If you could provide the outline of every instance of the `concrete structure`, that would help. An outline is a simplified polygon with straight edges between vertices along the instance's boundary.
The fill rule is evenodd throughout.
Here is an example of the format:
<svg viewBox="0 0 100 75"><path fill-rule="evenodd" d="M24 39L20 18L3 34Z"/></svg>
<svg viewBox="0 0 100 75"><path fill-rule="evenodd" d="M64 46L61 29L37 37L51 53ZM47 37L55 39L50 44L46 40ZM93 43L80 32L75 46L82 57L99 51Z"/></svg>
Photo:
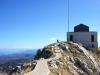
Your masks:
<svg viewBox="0 0 100 75"><path fill-rule="evenodd" d="M75 43L81 43L84 47L89 49L96 50L98 47L97 36L97 32L93 31L89 31L89 27L83 24L80 24L74 27L74 32L68 32L67 35L67 41L73 41Z"/></svg>

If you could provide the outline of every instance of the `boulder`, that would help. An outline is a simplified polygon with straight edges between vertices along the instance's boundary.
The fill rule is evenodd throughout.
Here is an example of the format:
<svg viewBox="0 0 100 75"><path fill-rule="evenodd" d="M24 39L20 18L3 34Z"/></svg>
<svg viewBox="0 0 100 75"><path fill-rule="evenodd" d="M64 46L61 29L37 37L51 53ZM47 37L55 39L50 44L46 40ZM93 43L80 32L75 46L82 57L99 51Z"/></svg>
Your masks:
<svg viewBox="0 0 100 75"><path fill-rule="evenodd" d="M87 65L87 63L78 59L76 59L75 64L76 65L86 72L88 75L93 75L93 71L90 69L89 68Z"/></svg>
<svg viewBox="0 0 100 75"><path fill-rule="evenodd" d="M73 56L72 58L71 56L69 60L73 63L75 63Z"/></svg>

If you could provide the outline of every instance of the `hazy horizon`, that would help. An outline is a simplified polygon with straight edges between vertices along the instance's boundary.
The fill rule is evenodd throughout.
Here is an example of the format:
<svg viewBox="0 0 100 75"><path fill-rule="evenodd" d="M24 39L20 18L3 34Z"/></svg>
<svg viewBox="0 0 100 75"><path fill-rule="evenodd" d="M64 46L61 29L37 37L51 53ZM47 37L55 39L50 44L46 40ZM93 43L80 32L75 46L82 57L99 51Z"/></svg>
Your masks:
<svg viewBox="0 0 100 75"><path fill-rule="evenodd" d="M0 49L0 56L4 56L4 55L19 54L21 53L23 54L26 53L27 55L29 53L35 54L37 50L37 49ZM32 52L32 51L34 51ZM34 53L33 53L34 52Z"/></svg>

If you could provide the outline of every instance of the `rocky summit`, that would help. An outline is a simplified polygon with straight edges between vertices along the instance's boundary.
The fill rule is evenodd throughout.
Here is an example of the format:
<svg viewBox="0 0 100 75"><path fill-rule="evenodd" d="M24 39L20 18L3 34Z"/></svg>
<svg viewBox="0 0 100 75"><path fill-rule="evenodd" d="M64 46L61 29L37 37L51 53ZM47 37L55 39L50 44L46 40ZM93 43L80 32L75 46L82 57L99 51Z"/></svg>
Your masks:
<svg viewBox="0 0 100 75"><path fill-rule="evenodd" d="M36 55L35 58L37 60L37 64L34 70L29 73L25 74L28 75L35 75L33 74L38 75L100 75L100 51L98 50L94 51L90 50L88 50L81 45L77 44L78 43L68 42L59 42L59 41L56 43L50 44L46 46L41 50L38 50ZM46 63L43 63L44 62Z"/></svg>
<svg viewBox="0 0 100 75"><path fill-rule="evenodd" d="M76 43L70 42L66 43L68 42L56 42L58 43L54 43L44 47L45 51L46 50L52 51L53 55L49 58L47 59L50 59L46 62L48 62L48 66L50 71L50 75L100 75L100 52L98 51L97 53L93 51L85 49L85 48L80 45Z"/></svg>

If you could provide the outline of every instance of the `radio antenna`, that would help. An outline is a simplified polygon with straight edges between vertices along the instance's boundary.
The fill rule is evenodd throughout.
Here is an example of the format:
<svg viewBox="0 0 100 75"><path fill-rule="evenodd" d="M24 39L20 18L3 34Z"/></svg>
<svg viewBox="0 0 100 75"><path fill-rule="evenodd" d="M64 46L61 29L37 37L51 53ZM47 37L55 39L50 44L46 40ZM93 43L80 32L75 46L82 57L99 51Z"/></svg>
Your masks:
<svg viewBox="0 0 100 75"><path fill-rule="evenodd" d="M68 1L68 12L67 17L68 15L68 22L67 20L68 26L68 33L69 31L69 0Z"/></svg>
<svg viewBox="0 0 100 75"><path fill-rule="evenodd" d="M68 3L67 4L68 9L67 7L67 14L68 12L67 17L67 23L68 27L67 38L67 43L69 39L68 39L69 27L69 0L67 0Z"/></svg>

